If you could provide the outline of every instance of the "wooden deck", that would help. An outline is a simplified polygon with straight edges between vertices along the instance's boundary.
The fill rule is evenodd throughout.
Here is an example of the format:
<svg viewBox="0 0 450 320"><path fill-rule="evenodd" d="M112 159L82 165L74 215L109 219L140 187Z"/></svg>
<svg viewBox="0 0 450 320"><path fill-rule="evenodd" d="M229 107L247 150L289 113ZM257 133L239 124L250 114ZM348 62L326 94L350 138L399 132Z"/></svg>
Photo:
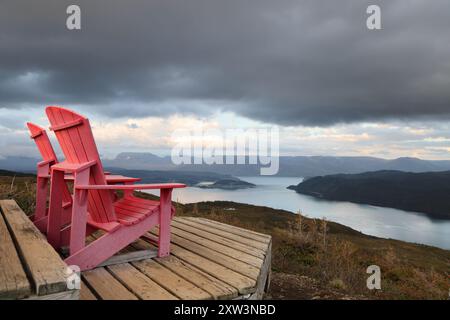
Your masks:
<svg viewBox="0 0 450 320"><path fill-rule="evenodd" d="M191 299L260 299L269 284L271 260L271 237L266 235L201 218L183 217L174 219L172 223L172 235L171 256L164 258L154 258L132 262L121 263L98 268L82 273L82 285L79 299ZM122 254L140 250L152 248L152 244L141 238L121 252ZM158 230L152 230L149 235L155 235Z"/></svg>
<svg viewBox="0 0 450 320"><path fill-rule="evenodd" d="M172 233L171 256L164 258L156 258L155 247L148 240L157 234L157 229L130 245L108 261L108 265L82 273L81 290L68 290L67 285L67 266L34 225L23 212L14 200L0 200L0 299L82 299L86 300L107 299L190 299L261 299L269 284L271 261L271 237L266 235L206 219L189 217L175 217L172 223ZM146 250L147 258L142 260L142 250ZM140 257L140 261L132 261L136 256Z"/></svg>

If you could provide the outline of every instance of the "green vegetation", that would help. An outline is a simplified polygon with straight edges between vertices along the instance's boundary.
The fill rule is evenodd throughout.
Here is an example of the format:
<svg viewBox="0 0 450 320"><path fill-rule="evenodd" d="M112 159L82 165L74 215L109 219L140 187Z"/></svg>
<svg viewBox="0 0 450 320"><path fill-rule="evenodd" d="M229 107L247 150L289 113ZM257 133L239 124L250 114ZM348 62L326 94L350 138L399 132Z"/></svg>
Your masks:
<svg viewBox="0 0 450 320"><path fill-rule="evenodd" d="M15 199L19 206L28 214L34 213L35 203L36 181L35 175L27 174L13 172L4 170L0 170L0 199Z"/></svg>
<svg viewBox="0 0 450 320"><path fill-rule="evenodd" d="M289 212L270 208L230 202L218 201L182 205L176 202L177 215L200 216L272 235L273 239L273 256L272 265L273 275L268 298L281 299L441 299L448 299L448 281L450 273L450 251L428 246L367 236L343 225L319 219L311 219L301 214L295 215ZM14 198L27 214L31 214L34 209L35 178L31 176L8 175L0 177L0 198ZM382 273L382 290L369 291L366 286L366 268L373 264L380 266ZM149 194L137 193L142 198L156 198Z"/></svg>

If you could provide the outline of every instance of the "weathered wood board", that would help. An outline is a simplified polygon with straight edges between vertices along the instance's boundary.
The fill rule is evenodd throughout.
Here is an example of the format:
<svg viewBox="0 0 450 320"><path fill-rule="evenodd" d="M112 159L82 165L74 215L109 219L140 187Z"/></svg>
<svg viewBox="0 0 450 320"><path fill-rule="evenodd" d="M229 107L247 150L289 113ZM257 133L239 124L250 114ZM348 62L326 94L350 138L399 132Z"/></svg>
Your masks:
<svg viewBox="0 0 450 320"><path fill-rule="evenodd" d="M49 245L45 238L20 208L14 200L0 200L0 299L78 299L79 290L69 290L67 284L66 265L55 250Z"/></svg>

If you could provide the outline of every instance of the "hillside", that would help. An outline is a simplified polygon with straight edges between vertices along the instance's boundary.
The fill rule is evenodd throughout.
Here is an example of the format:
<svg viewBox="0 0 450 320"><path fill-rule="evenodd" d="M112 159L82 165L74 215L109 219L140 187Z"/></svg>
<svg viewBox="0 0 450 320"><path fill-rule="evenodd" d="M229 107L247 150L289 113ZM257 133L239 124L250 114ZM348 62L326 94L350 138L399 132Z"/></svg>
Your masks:
<svg viewBox="0 0 450 320"><path fill-rule="evenodd" d="M36 175L29 173L16 172L14 171L5 170L0 169L0 177L32 177Z"/></svg>
<svg viewBox="0 0 450 320"><path fill-rule="evenodd" d="M307 179L296 186L289 187L297 192L308 195L329 200L342 201L347 201L364 204L395 208L409 211L422 212L433 218L450 219L450 203L449 199L450 189L450 171L436 172L417 173L394 171L378 171L358 174L341 174L315 177Z"/></svg>

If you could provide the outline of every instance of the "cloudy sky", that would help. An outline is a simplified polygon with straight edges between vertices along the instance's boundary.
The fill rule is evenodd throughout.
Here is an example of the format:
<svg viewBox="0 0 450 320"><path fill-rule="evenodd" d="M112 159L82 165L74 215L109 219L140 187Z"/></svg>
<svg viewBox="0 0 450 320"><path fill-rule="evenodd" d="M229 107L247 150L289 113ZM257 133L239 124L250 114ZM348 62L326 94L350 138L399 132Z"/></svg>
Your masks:
<svg viewBox="0 0 450 320"><path fill-rule="evenodd" d="M133 0L41 1L3 0L0 4L0 156L37 154L23 125L27 120L48 126L44 113L44 105L63 105L90 116L102 155L111 157L121 151L168 153L172 144L171 133L178 128L252 128L279 125L281 154L300 155L367 155L388 158L412 156L430 159L450 159L450 0L339 0ZM66 27L66 7L77 3L81 8L82 31L69 31ZM366 9L370 3L381 6L382 30L368 30Z"/></svg>

